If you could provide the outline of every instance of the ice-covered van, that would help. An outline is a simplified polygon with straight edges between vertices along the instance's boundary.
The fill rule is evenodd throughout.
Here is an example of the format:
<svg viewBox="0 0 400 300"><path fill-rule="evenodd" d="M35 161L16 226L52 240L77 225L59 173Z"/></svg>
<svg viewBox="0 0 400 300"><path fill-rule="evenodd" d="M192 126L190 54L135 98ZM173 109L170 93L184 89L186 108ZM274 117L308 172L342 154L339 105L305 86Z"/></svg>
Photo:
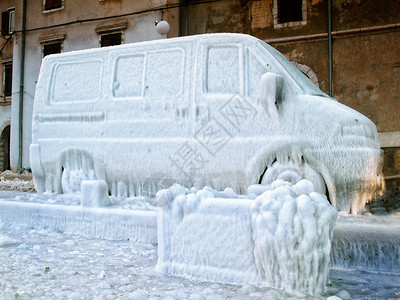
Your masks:
<svg viewBox="0 0 400 300"><path fill-rule="evenodd" d="M154 192L175 182L188 186L202 187L208 185L218 189L229 187L242 193L252 184L268 184L278 178L294 181L304 178L310 179L319 191L327 193L331 202L340 210L357 212L381 187L381 155L376 128L371 121L359 113L339 103L322 92L304 75L278 52L265 43L251 36L239 34L211 34L152 41L47 56L43 61L37 86L34 105L32 143L30 148L32 169L37 192L47 191L61 193L78 191L83 180L102 179L106 181L111 194L123 196L141 195Z"/></svg>

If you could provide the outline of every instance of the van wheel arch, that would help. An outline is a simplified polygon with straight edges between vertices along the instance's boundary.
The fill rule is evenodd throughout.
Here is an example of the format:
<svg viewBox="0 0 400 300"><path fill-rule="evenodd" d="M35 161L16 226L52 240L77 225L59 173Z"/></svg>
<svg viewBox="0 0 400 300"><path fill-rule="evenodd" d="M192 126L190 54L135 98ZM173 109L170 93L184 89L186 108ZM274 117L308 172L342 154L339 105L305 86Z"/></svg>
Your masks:
<svg viewBox="0 0 400 300"><path fill-rule="evenodd" d="M60 159L59 175L60 191L62 193L79 192L82 181L87 180L94 180L98 179L98 175L96 177L95 166L92 155L88 151L80 149L75 148L71 148L66 150L61 154Z"/></svg>
<svg viewBox="0 0 400 300"><path fill-rule="evenodd" d="M269 184L278 179L290 181L293 183L302 179L307 179L313 182L316 191L325 194L331 204L336 205L336 190L328 171L323 164L313 159L308 159L312 156L306 151L300 151L300 149L305 149L298 146L288 145L288 147L280 147L273 150L275 151L268 151L258 157L257 162L252 164L251 170L251 182L259 184Z"/></svg>

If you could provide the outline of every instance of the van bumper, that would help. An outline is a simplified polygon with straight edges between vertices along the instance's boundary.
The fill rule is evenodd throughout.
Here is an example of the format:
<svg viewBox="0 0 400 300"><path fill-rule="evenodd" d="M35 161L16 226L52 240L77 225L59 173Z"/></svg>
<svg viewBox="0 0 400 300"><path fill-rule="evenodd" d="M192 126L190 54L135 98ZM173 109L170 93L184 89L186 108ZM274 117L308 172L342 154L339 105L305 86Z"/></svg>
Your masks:
<svg viewBox="0 0 400 300"><path fill-rule="evenodd" d="M313 156L319 161L324 162L323 168L326 172L321 172L327 185L330 199L333 205L340 211L344 211L355 214L360 214L365 204L377 196L384 188L384 183L382 171L383 162L382 155L383 151L380 149L359 147L353 148L348 147L345 151L342 149L330 149L313 151Z"/></svg>
<svg viewBox="0 0 400 300"><path fill-rule="evenodd" d="M31 144L30 147L30 163L32 171L35 187L38 193L43 193L45 190L45 174L41 163L40 152L40 148L38 144Z"/></svg>

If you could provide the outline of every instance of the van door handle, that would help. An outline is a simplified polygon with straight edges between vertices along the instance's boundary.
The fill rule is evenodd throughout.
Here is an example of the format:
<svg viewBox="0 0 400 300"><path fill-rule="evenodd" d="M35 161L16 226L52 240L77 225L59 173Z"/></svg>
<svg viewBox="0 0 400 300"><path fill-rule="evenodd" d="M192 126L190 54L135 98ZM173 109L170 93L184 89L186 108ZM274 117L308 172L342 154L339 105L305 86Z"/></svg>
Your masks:
<svg viewBox="0 0 400 300"><path fill-rule="evenodd" d="M208 106L204 105L196 105L195 114L195 116L196 122L200 122L202 126L203 125L210 119L210 110Z"/></svg>
<svg viewBox="0 0 400 300"><path fill-rule="evenodd" d="M174 118L177 119L187 119L188 117L188 108L186 107L182 108L176 108L175 110L175 114Z"/></svg>

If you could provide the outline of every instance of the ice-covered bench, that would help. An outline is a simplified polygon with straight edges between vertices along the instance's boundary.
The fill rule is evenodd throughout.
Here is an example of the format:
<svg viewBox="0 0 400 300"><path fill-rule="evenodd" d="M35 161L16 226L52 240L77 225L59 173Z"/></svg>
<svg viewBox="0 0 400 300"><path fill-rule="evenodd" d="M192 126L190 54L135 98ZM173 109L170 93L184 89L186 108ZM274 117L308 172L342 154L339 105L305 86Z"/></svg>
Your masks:
<svg viewBox="0 0 400 300"><path fill-rule="evenodd" d="M285 181L278 180L272 183L271 188L258 197L251 196L238 196L228 191L218 192L208 187L198 190L189 190L177 184L169 189L158 191L157 202L159 206L158 223L159 256L158 265L163 271L170 274L220 282L235 283L252 283L290 291L299 291L311 294L319 294L324 291L328 273L328 268L333 230L337 215L336 209L331 206L324 195L315 192L311 182L303 180L294 185Z"/></svg>

